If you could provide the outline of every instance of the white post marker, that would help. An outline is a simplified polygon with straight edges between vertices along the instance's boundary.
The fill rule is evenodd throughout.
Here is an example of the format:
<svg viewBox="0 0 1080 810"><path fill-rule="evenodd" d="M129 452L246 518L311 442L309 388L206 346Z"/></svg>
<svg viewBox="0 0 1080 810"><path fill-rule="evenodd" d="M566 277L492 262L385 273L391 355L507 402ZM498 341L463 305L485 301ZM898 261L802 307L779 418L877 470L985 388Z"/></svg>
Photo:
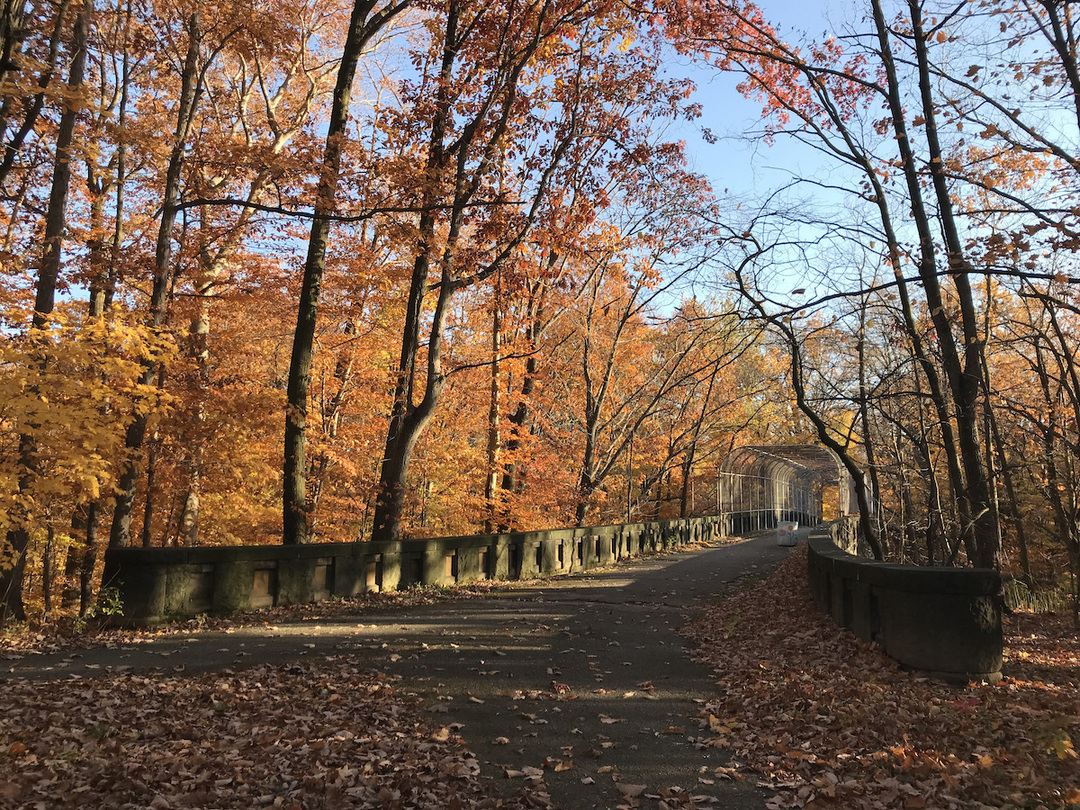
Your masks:
<svg viewBox="0 0 1080 810"><path fill-rule="evenodd" d="M798 521L780 521L777 528L777 541L779 546L793 546L797 545L798 526Z"/></svg>

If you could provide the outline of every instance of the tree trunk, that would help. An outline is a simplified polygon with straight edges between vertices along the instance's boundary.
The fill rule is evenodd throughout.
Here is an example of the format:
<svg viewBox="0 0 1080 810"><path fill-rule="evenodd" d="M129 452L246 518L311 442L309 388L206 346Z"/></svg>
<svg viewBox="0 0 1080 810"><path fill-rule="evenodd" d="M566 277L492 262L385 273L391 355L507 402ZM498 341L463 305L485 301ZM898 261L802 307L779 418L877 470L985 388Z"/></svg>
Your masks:
<svg viewBox="0 0 1080 810"><path fill-rule="evenodd" d="M490 374L487 449L487 474L485 480L485 502L487 510L484 529L488 533L494 533L505 521L505 498L500 486L502 475L502 439L501 435L502 401L500 380L502 353L502 337L501 314L502 301L501 274L497 274L493 292L491 346L492 356Z"/></svg>
<svg viewBox="0 0 1080 810"><path fill-rule="evenodd" d="M52 593L54 574L55 539L55 529L50 519L46 526L46 540L42 552L41 563L42 567L41 572L41 585L43 608L43 617L46 622L51 620L53 601Z"/></svg>
<svg viewBox="0 0 1080 810"><path fill-rule="evenodd" d="M418 237L406 308L392 410L381 468L378 492L373 519L373 539L394 541L400 538L408 471L416 444L433 411L435 403L444 383L441 365L441 341L447 305L454 290L452 273L453 249L461 227L461 208L456 205L450 217L450 226L441 262L441 285L429 334L425 391L419 404L414 404L414 388L421 342L422 308L429 289L429 273L436 231L435 208L435 188L426 193L419 222ZM427 176L433 185L444 167L444 142L450 119L450 85L456 54L457 27L460 11L459 3L451 2L447 11L439 85L426 162ZM458 187L464 181L460 164L457 175Z"/></svg>
<svg viewBox="0 0 1080 810"><path fill-rule="evenodd" d="M188 20L188 47L181 79L182 85L173 144L166 175L161 220L158 230L148 326L159 330L164 323L167 298L172 276L171 260L172 240L180 194L181 173L186 145L201 92L201 79L199 66L202 33L200 15L195 11ZM127 453L118 482L109 542L111 547L126 547L131 545L131 523L143 446L148 422L148 415L137 413L128 427L125 442ZM156 368L152 360L143 363L142 385L149 385L154 379Z"/></svg>
<svg viewBox="0 0 1080 810"><path fill-rule="evenodd" d="M543 331L542 322L545 311L543 300L544 293L543 282L537 281L531 288L527 309L528 321L526 328L526 346L529 352L527 357L517 405L509 416L510 434L506 443L506 462L501 483L504 498L522 490L526 475L526 469L521 454L525 436L529 428L532 413L530 404L540 366L538 353L540 338ZM506 530L510 525L502 525L499 530Z"/></svg>
<svg viewBox="0 0 1080 810"><path fill-rule="evenodd" d="M589 409L590 416L587 415L585 442L581 464L578 486L578 500L576 505L574 518L576 526L584 526L589 509L590 500L596 488L597 484L595 477L596 433L596 421L595 412Z"/></svg>
<svg viewBox="0 0 1080 810"><path fill-rule="evenodd" d="M64 25L71 0L61 0L57 8L53 24L48 55L38 81L38 92L31 100L20 127L12 136L5 147L3 159L0 163L0 185L4 182L11 171L19 151L34 128L44 106L46 98L45 92L52 80L57 67L64 31ZM5 134L14 96L5 99L0 111L0 135ZM4 11L19 9L17 15L21 22L25 9L25 4L20 8L20 0L5 0ZM3 44L6 49L9 44L14 48L21 48L22 34L21 30L16 30L13 39L9 37ZM77 47L73 42L73 63L78 58ZM92 0L90 0L91 13L92 17Z"/></svg>
<svg viewBox="0 0 1080 810"><path fill-rule="evenodd" d="M157 472L157 463L159 442L156 431L150 440L147 456L146 473L146 489L140 540L143 548L150 548L152 544L152 535L154 516L158 491L156 478Z"/></svg>
<svg viewBox="0 0 1080 810"><path fill-rule="evenodd" d="M886 540L884 529L879 520L881 492L873 434L871 430L869 407L869 390L866 371L866 349L865 340L866 308L864 303L859 310L859 328L857 338L858 375L859 397L858 409L863 438L863 446L866 459L866 466L874 501L874 511L871 517L883 546L883 553Z"/></svg>
<svg viewBox="0 0 1080 810"><path fill-rule="evenodd" d="M64 560L63 585L60 609L66 613L75 609L79 603L79 593L78 580L80 568L82 545L71 542ZM71 520L71 537L74 542L80 532L85 533L90 511L90 504L84 504L74 510Z"/></svg>
<svg viewBox="0 0 1080 810"><path fill-rule="evenodd" d="M94 602L93 578L95 573L98 549L100 518L100 505L95 502L89 504L86 519L85 540L79 573L79 616L84 617L88 614Z"/></svg>
<svg viewBox="0 0 1080 810"><path fill-rule="evenodd" d="M89 35L94 11L92 0L84 0L84 5L76 20L72 45L73 52L68 85L72 92L63 109L57 133L55 158L43 242L43 251L36 285L35 304L31 333L45 329L55 305L56 286L60 268L64 234L67 223L67 206L71 173L71 156L77 112L75 101L84 80ZM28 511L21 516L20 523L6 535L15 559L12 567L0 573L0 625L9 619L20 620L26 618L22 595L26 555L29 544L32 512ZM32 430L21 433L19 443L19 494L28 496L39 474L36 443L32 431L35 425L27 425Z"/></svg>
<svg viewBox="0 0 1080 810"><path fill-rule="evenodd" d="M412 289L403 338L395 402L380 472L379 492L373 518L373 540L395 541L401 538L401 525L407 491L407 478L412 455L420 436L429 422L445 382L441 364L442 335L448 306L453 293L449 267L450 257L444 257L442 281L429 332L425 394L417 405L411 405L414 371L420 344L420 313L423 296L427 288L427 260L418 260L414 269Z"/></svg>
<svg viewBox="0 0 1080 810"><path fill-rule="evenodd" d="M106 310L107 290L112 286L111 280L114 270L106 260L104 233L107 183L95 177L92 162L87 161L87 184L91 194L90 220L91 224L87 247L90 270L88 310L88 315L91 319L101 317ZM84 565L87 549L72 545L67 552L64 576L65 590L61 607L65 612L73 609L81 602L81 587L75 586ZM99 504L96 500L77 506L71 522L72 530L84 531L84 542L88 542L91 534L96 538L100 516ZM101 408L102 415L108 414L108 405Z"/></svg>
<svg viewBox="0 0 1080 810"><path fill-rule="evenodd" d="M939 145L937 131L937 108L933 100L932 78L929 68L921 11L918 0L909 0L913 26L913 37L918 64L923 117L930 158L929 166L952 279L961 311L962 359L952 341L947 347L942 341L943 361L954 399L959 447L967 485L966 495L971 506L971 525L965 528L965 537L970 533L976 556L970 561L977 567L999 568L998 520L991 495L979 432L979 402L983 378L989 376L989 370L982 368L982 335L978 325L974 297L969 278L970 266L966 258L953 212L953 204L945 171L946 156ZM951 336L951 329L943 310L934 316L936 329L939 319Z"/></svg>
<svg viewBox="0 0 1080 810"><path fill-rule="evenodd" d="M1075 509L1069 509L1061 494L1067 487L1058 470L1056 457L1058 438L1056 399L1050 387L1050 380L1038 341L1035 342L1036 370L1045 401L1048 416L1045 424L1039 424L1044 452L1044 467L1046 482L1045 494L1052 507L1057 534L1065 544L1068 555L1069 569L1074 582L1073 603L1074 624L1080 619L1080 594L1076 593L1075 585L1080 575L1080 542L1078 520L1080 516Z"/></svg>
<svg viewBox="0 0 1080 810"><path fill-rule="evenodd" d="M23 22L25 14L26 0L3 0L3 4L0 8L0 83L6 78L7 73L19 69L14 59L20 50L23 37Z"/></svg>
<svg viewBox="0 0 1080 810"><path fill-rule="evenodd" d="M334 211L338 190L342 143L346 137L351 94L356 68L364 48L371 37L409 5L409 0L390 3L374 14L375 0L357 0L353 9L337 76L314 209L316 215L310 230L289 370L284 438L283 493L283 544L302 544L309 540L307 488L306 434L312 358L318 311L318 304L325 265L330 222L329 216Z"/></svg>

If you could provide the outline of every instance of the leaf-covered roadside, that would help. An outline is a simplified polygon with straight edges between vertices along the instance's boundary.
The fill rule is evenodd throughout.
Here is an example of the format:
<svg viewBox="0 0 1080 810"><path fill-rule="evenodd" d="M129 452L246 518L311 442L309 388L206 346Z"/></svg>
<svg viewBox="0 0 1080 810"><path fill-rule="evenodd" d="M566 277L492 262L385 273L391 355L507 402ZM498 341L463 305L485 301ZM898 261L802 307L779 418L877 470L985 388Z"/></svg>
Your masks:
<svg viewBox="0 0 1080 810"><path fill-rule="evenodd" d="M351 657L337 657L300 666L265 666L192 678L135 676L46 682L8 681L0 692L0 808L189 808L457 808L506 807L505 803L485 798L477 778L479 766L453 729L421 724L413 701L399 694L386 678L361 669ZM544 798L523 795L519 807Z"/></svg>
<svg viewBox="0 0 1080 810"><path fill-rule="evenodd" d="M686 630L698 644L698 656L717 671L720 696L706 704L701 723L714 733L710 744L732 750L743 771L751 772L779 791L770 808L1076 808L1080 802L1080 642L1075 631L1061 617L1020 614L1007 619L1005 678L996 685L952 686L901 670L874 645L865 644L818 612L809 598L804 550L793 554L771 577L732 596Z"/></svg>
<svg viewBox="0 0 1080 810"><path fill-rule="evenodd" d="M88 626L80 630L63 623L49 623L38 625L14 625L0 630L0 658L52 653L70 650L144 643L166 636L190 636L206 631L227 631L241 627L321 620L344 616L358 616L484 596L498 590L535 584L536 580L518 583L492 580L451 587L410 588L396 591L366 593L358 596L317 602L277 606L222 616L208 615L156 627L133 629L104 626Z"/></svg>

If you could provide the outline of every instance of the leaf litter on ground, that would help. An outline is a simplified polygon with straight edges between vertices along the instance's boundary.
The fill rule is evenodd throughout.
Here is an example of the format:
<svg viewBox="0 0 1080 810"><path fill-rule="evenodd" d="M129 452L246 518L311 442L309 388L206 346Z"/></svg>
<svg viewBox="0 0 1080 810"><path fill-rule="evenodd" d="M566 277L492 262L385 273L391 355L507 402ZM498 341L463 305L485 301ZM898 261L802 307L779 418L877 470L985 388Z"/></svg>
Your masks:
<svg viewBox="0 0 1080 810"><path fill-rule="evenodd" d="M1006 617L1006 661L1000 683L955 686L903 670L875 645L864 643L816 610L808 593L805 546L792 555L769 577L734 594L684 630L697 643L697 656L716 671L720 696L705 703L698 722L711 735L706 744L730 750L743 772L778 790L769 808L905 808L966 809L1007 808L1072 808L1080 804L1080 640L1068 617L1024 613Z"/></svg>
<svg viewBox="0 0 1080 810"><path fill-rule="evenodd" d="M299 665L268 666L190 677L121 675L116 677L40 682L9 680L0 694L0 808L149 808L167 810L178 808L492 808L545 807L550 804L542 785L524 787L518 800L497 800L485 796L478 778L480 767L453 727L430 727L419 720L418 702L399 693L388 678L362 669L350 657L338 656Z"/></svg>

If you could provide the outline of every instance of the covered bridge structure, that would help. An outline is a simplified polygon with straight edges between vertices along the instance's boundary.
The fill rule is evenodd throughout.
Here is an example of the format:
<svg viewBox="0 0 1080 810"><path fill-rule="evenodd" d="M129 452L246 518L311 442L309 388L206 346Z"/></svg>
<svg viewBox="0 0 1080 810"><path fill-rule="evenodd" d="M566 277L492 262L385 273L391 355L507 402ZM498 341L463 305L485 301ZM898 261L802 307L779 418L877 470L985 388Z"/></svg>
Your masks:
<svg viewBox="0 0 1080 810"><path fill-rule="evenodd" d="M717 512L725 522L725 532L734 535L775 527L782 521L794 521L804 525L814 526L858 511L853 481L838 457L831 450L819 445L759 445L740 447L732 451L719 466L717 492Z"/></svg>

